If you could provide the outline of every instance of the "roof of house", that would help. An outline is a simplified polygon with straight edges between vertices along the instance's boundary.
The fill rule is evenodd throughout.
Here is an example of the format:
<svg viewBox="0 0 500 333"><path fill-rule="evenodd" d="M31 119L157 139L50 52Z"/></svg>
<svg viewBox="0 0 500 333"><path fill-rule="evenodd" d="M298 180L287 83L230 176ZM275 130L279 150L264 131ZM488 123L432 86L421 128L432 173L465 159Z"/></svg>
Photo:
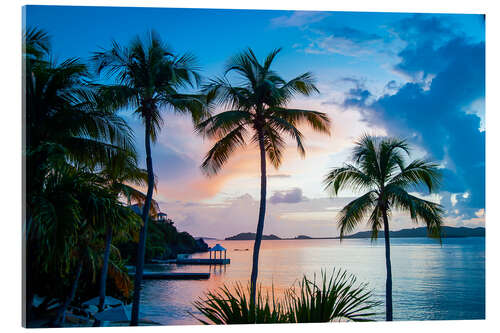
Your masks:
<svg viewBox="0 0 500 333"><path fill-rule="evenodd" d="M215 246L209 249L209 251L226 251L226 248L222 247L220 244L216 244Z"/></svg>

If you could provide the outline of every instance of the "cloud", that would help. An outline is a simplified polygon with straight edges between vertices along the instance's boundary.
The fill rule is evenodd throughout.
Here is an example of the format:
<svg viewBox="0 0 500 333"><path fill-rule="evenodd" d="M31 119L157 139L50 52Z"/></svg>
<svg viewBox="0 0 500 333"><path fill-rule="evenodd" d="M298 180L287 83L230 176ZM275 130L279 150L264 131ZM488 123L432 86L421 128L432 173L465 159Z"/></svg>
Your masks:
<svg viewBox="0 0 500 333"><path fill-rule="evenodd" d="M339 54L349 56L356 56L356 57L373 54L376 48L375 45L375 41L361 42L357 42L344 37L338 37L334 35L321 35L312 40L304 50L305 53L314 54Z"/></svg>
<svg viewBox="0 0 500 333"><path fill-rule="evenodd" d="M285 15L277 17L271 19L271 25L278 27L300 27L323 20L326 17L330 15L325 12L303 11L296 11L289 15Z"/></svg>
<svg viewBox="0 0 500 333"><path fill-rule="evenodd" d="M161 202L162 210L172 219L179 230L188 232L196 236L223 238L242 232L255 232L257 224L259 209L259 199L247 193L236 197L229 197L224 201L217 204L200 202L196 205L187 205L182 201ZM324 198L312 198L292 203L271 204L267 205L264 229L264 234L275 234L281 237L294 237L301 234L317 237L334 237L340 235L336 222L338 211L355 198L353 197ZM445 225L452 226L484 226L484 215L469 217L465 214L449 214L445 219ZM391 217L391 230L396 230L415 227L407 212L393 211ZM366 223L362 221L353 232L370 230ZM438 201L437 197L433 199Z"/></svg>
<svg viewBox="0 0 500 333"><path fill-rule="evenodd" d="M394 56L394 48L400 48L395 37L389 34L383 36L373 32L372 30L366 31L348 26L343 25L339 26L334 17L331 19L322 21L319 23L312 24L304 28L308 33L309 44L301 49L306 53L315 54L337 54L354 57L368 56L378 54L389 55Z"/></svg>
<svg viewBox="0 0 500 333"><path fill-rule="evenodd" d="M275 174L271 175L268 175L268 178L289 178L292 176L289 174Z"/></svg>
<svg viewBox="0 0 500 333"><path fill-rule="evenodd" d="M465 42L465 37L461 34L450 29L447 24L446 20L432 16L422 15L416 15L402 20L395 24L395 28L399 37L407 43L406 47L400 51L398 55L401 60L394 69L415 79L425 80L430 75L434 75L446 69L449 65L450 58L456 58L458 45L455 44Z"/></svg>
<svg viewBox="0 0 500 333"><path fill-rule="evenodd" d="M485 201L485 133L481 128L481 119L477 112L468 111L479 100L484 100L485 90L485 42L471 43L465 38L447 30L445 25L435 18L425 18L420 15L400 22L395 26L401 38L412 38L405 49L399 53L401 60L393 68L410 76L414 80L399 87L390 82L393 92L382 96L372 101L367 100L368 93L358 89L348 90L343 104L345 108L357 107L362 113L368 123L384 127L392 135L408 138L411 142L425 149L429 158L442 161L445 166L442 190L452 193L471 193L468 197L452 196L449 202L467 216L472 216L476 210L484 207Z"/></svg>
<svg viewBox="0 0 500 333"><path fill-rule="evenodd" d="M377 34L356 29L348 26L336 27L324 25L321 25L317 28L323 31L323 33L328 33L336 37L336 38L340 38L353 41L353 42L358 43L383 40L383 38Z"/></svg>
<svg viewBox="0 0 500 333"><path fill-rule="evenodd" d="M368 100L372 95L370 91L366 89L364 83L359 80L352 78L344 78L343 81L347 82L351 82L355 84L355 87L348 90L348 91L345 95L345 100L344 98L343 106L347 108L356 107L362 107L367 104Z"/></svg>
<svg viewBox="0 0 500 333"><path fill-rule="evenodd" d="M219 204L201 203L195 206L187 206L181 201L173 201L161 203L163 209L172 219L179 230L188 232L196 236L224 238L242 232L255 232L257 224L259 209L259 200L247 193L236 197L230 197ZM332 210L331 206L342 207L353 198L316 198L293 203L279 204L272 204L267 206L264 230L264 234L275 234L281 237L294 237L301 234L305 234L316 237L337 236L338 232L335 224L336 210Z"/></svg>
<svg viewBox="0 0 500 333"><path fill-rule="evenodd" d="M280 191L275 191L271 197L270 196L269 200L272 204L285 203L297 203L308 199L302 195L302 190L299 188L294 188L290 190Z"/></svg>

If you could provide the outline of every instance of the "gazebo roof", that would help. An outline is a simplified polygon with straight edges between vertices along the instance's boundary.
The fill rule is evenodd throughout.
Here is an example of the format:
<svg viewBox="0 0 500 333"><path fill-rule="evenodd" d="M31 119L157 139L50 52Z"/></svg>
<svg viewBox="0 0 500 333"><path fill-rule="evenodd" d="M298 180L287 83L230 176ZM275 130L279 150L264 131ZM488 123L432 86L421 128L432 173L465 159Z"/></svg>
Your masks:
<svg viewBox="0 0 500 333"><path fill-rule="evenodd" d="M209 249L209 251L226 251L226 249L219 244L216 244L215 246Z"/></svg>

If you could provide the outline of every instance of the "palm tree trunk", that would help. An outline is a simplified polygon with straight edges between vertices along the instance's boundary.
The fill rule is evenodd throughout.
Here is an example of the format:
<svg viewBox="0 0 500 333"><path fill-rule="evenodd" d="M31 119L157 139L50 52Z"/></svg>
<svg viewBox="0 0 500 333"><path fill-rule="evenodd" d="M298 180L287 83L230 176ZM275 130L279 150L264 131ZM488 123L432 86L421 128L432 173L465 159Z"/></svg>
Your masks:
<svg viewBox="0 0 500 333"><path fill-rule="evenodd" d="M263 133L259 131L260 165L261 163L261 187L260 202L259 215L256 235L254 244L253 255L253 259L251 277L251 291L250 298L251 304L256 305L256 286L257 282L258 270L259 255L262 236L263 232L266 204L267 177L266 176L266 160Z"/></svg>
<svg viewBox="0 0 500 333"><path fill-rule="evenodd" d="M65 318L66 310L73 300L75 296L83 266L83 260L80 260L77 270L76 274L75 279L72 286L70 294L67 298L64 303L59 310L58 313L56 324L57 327L65 322Z"/></svg>
<svg viewBox="0 0 500 333"><path fill-rule="evenodd" d="M106 287L108 268L109 258L110 254L110 250L112 239L112 229L111 225L107 225L105 250L103 256L103 264L101 272L100 280L99 301L99 311L103 311L106 294Z"/></svg>
<svg viewBox="0 0 500 333"><path fill-rule="evenodd" d="M142 213L143 225L140 231L140 235L138 247L137 259L135 276L133 302L130 326L137 326L139 319L140 294L142 281L145 256L148 220L154 185L154 177L150 143L151 123L151 118L147 116L146 120L145 139L146 159L148 178L148 187L147 194Z"/></svg>
<svg viewBox="0 0 500 333"><path fill-rule="evenodd" d="M389 226L387 214L386 209L383 210L384 230L385 245L386 267L386 310L386 321L392 321L393 319L392 292L392 274L390 254L390 245Z"/></svg>
<svg viewBox="0 0 500 333"><path fill-rule="evenodd" d="M32 319L33 302L34 298L34 292L31 283L33 278L32 267L31 268L32 262L29 257L30 253L28 238L28 227L31 222L31 218L28 208L26 210L27 217L26 220L27 221L24 230L22 251L23 259L23 266L24 270L23 279L23 300L25 300L25 310L22 315L22 321L24 326L27 327L28 322Z"/></svg>

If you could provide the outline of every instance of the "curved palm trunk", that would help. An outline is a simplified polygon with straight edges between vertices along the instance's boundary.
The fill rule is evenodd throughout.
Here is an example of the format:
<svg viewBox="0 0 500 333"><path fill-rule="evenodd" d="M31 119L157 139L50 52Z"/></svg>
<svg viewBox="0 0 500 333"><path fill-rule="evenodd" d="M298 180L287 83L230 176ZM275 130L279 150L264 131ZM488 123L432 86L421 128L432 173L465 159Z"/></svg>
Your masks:
<svg viewBox="0 0 500 333"><path fill-rule="evenodd" d="M256 288L258 272L258 265L260 248L264 224L265 213L266 207L266 190L267 185L266 168L266 160L264 142L262 133L259 133L260 162L261 166L261 187L259 215L256 235L254 244L253 255L252 269L251 276L251 291L250 298L251 304L256 305Z"/></svg>
<svg viewBox="0 0 500 333"><path fill-rule="evenodd" d="M393 319L392 292L392 274L390 254L390 245L389 226L387 214L386 210L383 210L384 230L385 246L386 268L387 275L386 278L386 321L392 321Z"/></svg>
<svg viewBox="0 0 500 333"><path fill-rule="evenodd" d="M99 311L103 311L106 294L106 285L108 269L109 260L111 243L112 239L112 229L111 225L108 225L106 233L106 239L105 250L103 256L103 264L101 272L100 280L99 301Z"/></svg>
<svg viewBox="0 0 500 333"><path fill-rule="evenodd" d="M145 252L147 232L148 220L154 185L154 177L151 153L150 139L151 127L151 118L146 118L145 142L147 170L148 176L148 187L147 194L142 213L143 225L141 229L138 247L137 260L134 285L133 303L130 326L138 326L139 314L140 296L145 256Z"/></svg>
<svg viewBox="0 0 500 333"><path fill-rule="evenodd" d="M64 303L59 310L56 323L56 327L64 323L65 321L66 310L73 300L75 296L83 266L83 260L80 260L77 270L76 274L75 279L72 286L70 294L67 298Z"/></svg>

